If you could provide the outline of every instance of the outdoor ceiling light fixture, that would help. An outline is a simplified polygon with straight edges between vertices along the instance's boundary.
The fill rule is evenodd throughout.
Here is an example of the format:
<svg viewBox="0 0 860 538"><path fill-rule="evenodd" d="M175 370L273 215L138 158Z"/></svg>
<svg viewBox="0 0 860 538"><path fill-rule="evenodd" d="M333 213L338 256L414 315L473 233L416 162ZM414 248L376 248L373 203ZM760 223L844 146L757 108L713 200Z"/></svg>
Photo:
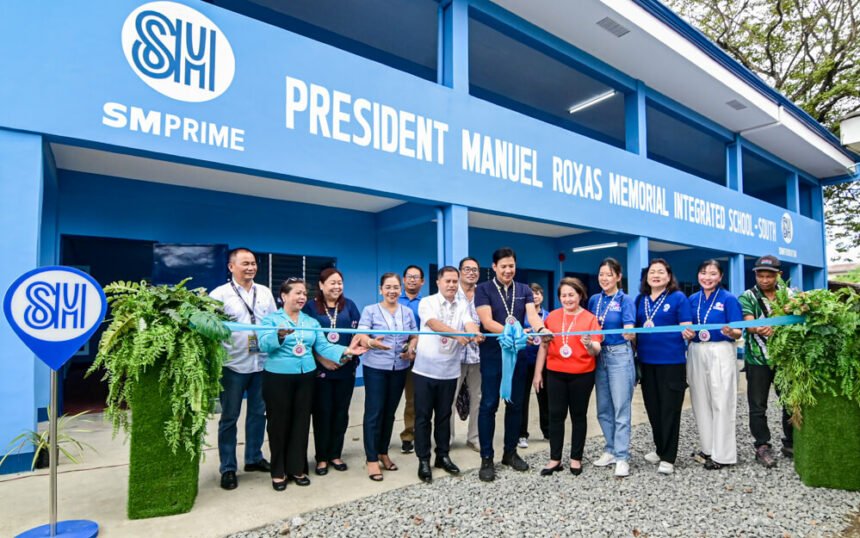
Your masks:
<svg viewBox="0 0 860 538"><path fill-rule="evenodd" d="M612 248L622 246L617 242L611 242L605 243L572 248L572 253L577 253L596 250L608 248Z"/></svg>
<svg viewBox="0 0 860 538"><path fill-rule="evenodd" d="M606 92L590 98L572 106L568 110L569 114L573 114L602 102L616 95L617 91L613 89Z"/></svg>

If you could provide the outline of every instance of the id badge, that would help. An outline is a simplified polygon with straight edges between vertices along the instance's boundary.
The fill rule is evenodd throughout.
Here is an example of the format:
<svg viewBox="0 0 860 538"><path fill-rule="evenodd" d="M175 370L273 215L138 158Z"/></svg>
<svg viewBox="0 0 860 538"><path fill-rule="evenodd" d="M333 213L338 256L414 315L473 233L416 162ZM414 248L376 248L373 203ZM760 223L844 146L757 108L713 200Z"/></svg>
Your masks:
<svg viewBox="0 0 860 538"><path fill-rule="evenodd" d="M253 333L248 336L248 349L250 353L258 353L260 350L258 344L257 333Z"/></svg>

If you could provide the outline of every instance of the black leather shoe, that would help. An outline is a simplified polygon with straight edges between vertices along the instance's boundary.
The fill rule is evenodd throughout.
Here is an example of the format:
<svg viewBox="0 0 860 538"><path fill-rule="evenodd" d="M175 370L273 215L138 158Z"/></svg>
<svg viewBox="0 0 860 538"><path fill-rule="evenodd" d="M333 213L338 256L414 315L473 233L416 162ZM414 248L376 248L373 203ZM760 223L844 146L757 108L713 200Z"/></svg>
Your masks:
<svg viewBox="0 0 860 538"><path fill-rule="evenodd" d="M479 478L481 481L488 482L494 481L495 477L495 470L494 463L492 458L482 458L481 466L479 472Z"/></svg>
<svg viewBox="0 0 860 538"><path fill-rule="evenodd" d="M504 454L502 460L502 464L512 467L515 470L523 472L529 470L529 465L523 460L521 458L516 451L512 451L512 452Z"/></svg>
<svg viewBox="0 0 860 538"><path fill-rule="evenodd" d="M278 482L277 482L273 480L272 482L272 486L275 491L283 491L286 489L288 481L285 478L285 480Z"/></svg>
<svg viewBox="0 0 860 538"><path fill-rule="evenodd" d="M220 485L222 489L228 490L232 490L237 488L238 484L236 473L233 471L226 471L221 476L221 480Z"/></svg>
<svg viewBox="0 0 860 538"><path fill-rule="evenodd" d="M418 476L423 482L428 483L432 483L432 471L430 465L429 460L423 459L419 461L418 472Z"/></svg>
<svg viewBox="0 0 860 538"><path fill-rule="evenodd" d="M413 452L414 450L414 445L413 441L403 441L401 447L401 452L404 454L408 454Z"/></svg>
<svg viewBox="0 0 860 538"><path fill-rule="evenodd" d="M252 464L247 464L243 467L245 472L262 472L271 473L271 468L270 464L266 459L262 459L256 463Z"/></svg>
<svg viewBox="0 0 860 538"><path fill-rule="evenodd" d="M559 463L552 467L548 467L542 468L540 472L540 476L551 476L553 473L563 471L563 464Z"/></svg>
<svg viewBox="0 0 860 538"><path fill-rule="evenodd" d="M293 481L296 485L301 486L310 486L311 482L308 476L306 475L301 477L297 476L290 476L289 479Z"/></svg>
<svg viewBox="0 0 860 538"><path fill-rule="evenodd" d="M582 467L576 468L575 468L571 466L570 469L571 474L575 476L579 476L582 472L583 471Z"/></svg>
<svg viewBox="0 0 860 538"><path fill-rule="evenodd" d="M337 463L330 461L329 462L329 466L333 467L336 471L343 472L348 470L348 466L345 462Z"/></svg>
<svg viewBox="0 0 860 538"><path fill-rule="evenodd" d="M327 474L328 472L328 466L324 467L320 467L319 466L315 467L315 474L319 476L323 476Z"/></svg>
<svg viewBox="0 0 860 538"><path fill-rule="evenodd" d="M447 472L451 474L459 474L460 470L458 466L451 460L449 456L437 456L434 463L434 467L443 469Z"/></svg>

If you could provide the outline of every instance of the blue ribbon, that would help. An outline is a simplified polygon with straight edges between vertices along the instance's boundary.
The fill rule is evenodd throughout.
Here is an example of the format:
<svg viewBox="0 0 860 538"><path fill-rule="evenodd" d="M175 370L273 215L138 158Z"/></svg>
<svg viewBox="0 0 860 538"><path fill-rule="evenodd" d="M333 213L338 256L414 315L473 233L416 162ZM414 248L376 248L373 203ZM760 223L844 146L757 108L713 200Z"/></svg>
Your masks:
<svg viewBox="0 0 860 538"><path fill-rule="evenodd" d="M528 336L524 332L521 325L518 321L513 324L504 323L504 331L499 335L499 342L502 352L502 372L500 390L500 395L503 400L510 402L512 397L512 382L517 359L517 353L526 347L528 340Z"/></svg>

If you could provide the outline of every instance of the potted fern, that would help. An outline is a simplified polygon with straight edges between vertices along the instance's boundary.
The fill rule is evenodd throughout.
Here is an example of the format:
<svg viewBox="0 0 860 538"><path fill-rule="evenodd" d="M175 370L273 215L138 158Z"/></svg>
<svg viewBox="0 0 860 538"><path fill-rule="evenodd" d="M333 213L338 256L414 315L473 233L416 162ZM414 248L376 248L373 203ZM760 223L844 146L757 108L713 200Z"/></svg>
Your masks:
<svg viewBox="0 0 860 538"><path fill-rule="evenodd" d="M196 498L200 461L211 400L219 395L221 368L226 354L221 343L231 335L221 322L226 319L219 302L208 297L203 288L189 290L185 286L187 279L173 286L153 286L145 282L114 282L104 288L110 308L109 326L103 333L96 358L88 374L104 367L108 390L106 415L112 422L115 435L120 428L131 434L130 453L128 516L132 519L161 516L186 512L191 509Z"/></svg>
<svg viewBox="0 0 860 538"><path fill-rule="evenodd" d="M833 292L823 289L801 292L791 296L785 291L777 291L776 311L808 317L805 324L778 327L768 344L771 364L776 368L775 382L781 392L781 401L791 413L794 426L795 469L805 485L854 490L860 490L860 367L860 296L849 287Z"/></svg>
<svg viewBox="0 0 860 538"><path fill-rule="evenodd" d="M61 415L57 424L57 445L60 453L73 463L80 463L85 449L96 450L91 445L74 437L73 434L90 432L90 430L77 428L77 423L82 415L88 414L87 410L73 415ZM10 455L19 453L29 445L33 447L34 451L30 470L48 468L50 459L50 439L48 430L25 430L11 440L7 452L0 461L0 467Z"/></svg>

